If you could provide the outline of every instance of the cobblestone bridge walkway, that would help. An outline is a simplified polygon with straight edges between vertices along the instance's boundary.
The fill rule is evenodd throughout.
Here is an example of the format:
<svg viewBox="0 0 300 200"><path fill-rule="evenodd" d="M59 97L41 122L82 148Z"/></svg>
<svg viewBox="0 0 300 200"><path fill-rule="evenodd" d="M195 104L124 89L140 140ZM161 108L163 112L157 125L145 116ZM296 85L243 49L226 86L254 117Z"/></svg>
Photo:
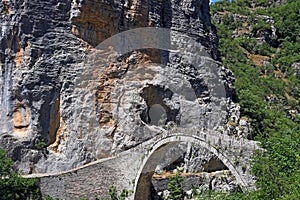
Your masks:
<svg viewBox="0 0 300 200"><path fill-rule="evenodd" d="M243 139L237 139L233 137L215 132L202 132L196 129L177 129L170 131L164 131L158 136L148 141L143 143L136 147L113 157L97 161L69 171L53 174L37 174L26 177L39 177L42 194L61 199L77 199L84 197L91 199L98 197L104 198L108 197L109 186L113 185L120 189L125 189L130 191L130 199L140 200L144 200L148 198L151 180L151 178L157 165L169 149L181 142L189 142L207 149L217 156L231 172L235 177L237 182L244 191L254 189L255 179L249 172L250 162L251 157L255 151L259 148L255 142Z"/></svg>

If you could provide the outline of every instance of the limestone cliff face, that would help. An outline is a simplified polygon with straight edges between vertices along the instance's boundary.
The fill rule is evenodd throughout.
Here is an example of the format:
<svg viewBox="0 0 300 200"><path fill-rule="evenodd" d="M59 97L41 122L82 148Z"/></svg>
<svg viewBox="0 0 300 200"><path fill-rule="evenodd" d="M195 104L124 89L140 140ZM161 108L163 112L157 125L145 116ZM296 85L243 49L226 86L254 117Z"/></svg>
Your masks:
<svg viewBox="0 0 300 200"><path fill-rule="evenodd" d="M189 119L185 126L205 127L205 116L217 117L220 108L215 104L212 92L208 88L204 75L188 64L188 60L173 53L155 49L138 50L122 56L110 64L93 79L96 85L76 83L87 57L93 53L97 45L110 37L127 30L144 27L160 27L179 32L201 45L210 57L217 60L217 39L215 30L210 21L209 0L68 0L64 1L50 0L45 1L27 0L4 1L0 3L0 109L0 136L1 146L9 150L9 155L15 160L16 169L28 173L61 171L73 168L97 159L108 157L133 147L159 134L159 124L150 119L151 109L162 110L161 118L164 114L163 126L182 125L182 118ZM218 100L228 113L220 117L229 118L232 113L238 116L231 105L233 76L218 63L219 75L226 91L225 98ZM167 83L178 86L177 90L180 90L180 83L184 80L195 90L196 99L182 99L175 89L165 87ZM171 41L192 46L191 40L174 36ZM169 76L161 75L164 70L170 72ZM168 70L160 65L154 63L164 63ZM220 132L226 132L220 125ZM92 105L87 103L93 101ZM147 64L148 68L143 68Z"/></svg>

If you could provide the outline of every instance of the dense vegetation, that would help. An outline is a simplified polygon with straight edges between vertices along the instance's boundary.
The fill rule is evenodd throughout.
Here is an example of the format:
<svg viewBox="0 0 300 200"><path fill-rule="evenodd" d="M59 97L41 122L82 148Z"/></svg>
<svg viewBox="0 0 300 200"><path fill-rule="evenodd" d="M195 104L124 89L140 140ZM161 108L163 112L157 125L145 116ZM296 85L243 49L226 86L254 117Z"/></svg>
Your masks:
<svg viewBox="0 0 300 200"><path fill-rule="evenodd" d="M23 178L16 173L12 171L13 161L9 158L7 158L6 153L4 150L0 149L0 199L3 200L19 200L17 199L23 200L40 199L40 195L39 190L36 179L27 179Z"/></svg>
<svg viewBox="0 0 300 200"><path fill-rule="evenodd" d="M242 115L249 119L253 129L254 139L261 142L262 147L267 151L263 153L258 153L253 163L253 172L257 178L258 191L247 194L237 194L225 197L231 199L300 199L300 83L300 74L294 69L295 63L300 63L300 0L289 0L278 6L275 1L265 0L239 0L230 2L223 0L211 6L211 14L218 31L219 43L219 49L224 65L235 73L236 81L235 85L237 95L242 111ZM274 22L270 22L270 16Z"/></svg>

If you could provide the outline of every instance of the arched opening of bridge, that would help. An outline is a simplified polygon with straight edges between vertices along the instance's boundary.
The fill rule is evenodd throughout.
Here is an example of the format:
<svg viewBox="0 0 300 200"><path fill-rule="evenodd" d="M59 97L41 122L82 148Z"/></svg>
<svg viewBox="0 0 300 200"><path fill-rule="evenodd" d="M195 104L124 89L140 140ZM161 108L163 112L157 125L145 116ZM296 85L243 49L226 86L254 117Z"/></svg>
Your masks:
<svg viewBox="0 0 300 200"><path fill-rule="evenodd" d="M203 141L194 137L188 136L173 136L159 141L151 147L147 147L147 151L143 157L143 161L135 181L135 189L134 198L135 200L158 199L162 199L168 195L167 188L169 183L170 177L175 176L177 172L183 177L183 181L181 187L183 195L190 194L193 188L197 188L197 192L210 191L222 191L224 192L241 190L240 186L244 186L242 179L237 171L228 159L214 147Z"/></svg>

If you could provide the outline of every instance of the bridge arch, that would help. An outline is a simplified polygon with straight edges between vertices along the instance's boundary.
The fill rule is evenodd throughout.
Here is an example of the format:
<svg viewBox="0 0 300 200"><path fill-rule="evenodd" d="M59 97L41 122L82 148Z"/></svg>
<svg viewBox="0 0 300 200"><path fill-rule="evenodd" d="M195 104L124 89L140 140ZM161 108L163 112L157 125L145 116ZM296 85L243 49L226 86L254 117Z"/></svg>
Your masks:
<svg viewBox="0 0 300 200"><path fill-rule="evenodd" d="M229 169L236 179L237 182L241 187L243 191L248 187L251 187L251 183L249 184L242 176L240 171L236 168L232 159L228 156L227 156L225 152L220 151L218 146L209 142L210 141L200 136L181 134L170 135L157 140L150 146L148 146L147 151L143 156L143 159L139 168L137 175L135 179L134 192L134 196L133 194L135 200L143 200L148 199L150 193L150 189L151 179L154 173L156 167L167 151L174 146L182 142L190 142L201 146L209 150L221 160L225 166Z"/></svg>

